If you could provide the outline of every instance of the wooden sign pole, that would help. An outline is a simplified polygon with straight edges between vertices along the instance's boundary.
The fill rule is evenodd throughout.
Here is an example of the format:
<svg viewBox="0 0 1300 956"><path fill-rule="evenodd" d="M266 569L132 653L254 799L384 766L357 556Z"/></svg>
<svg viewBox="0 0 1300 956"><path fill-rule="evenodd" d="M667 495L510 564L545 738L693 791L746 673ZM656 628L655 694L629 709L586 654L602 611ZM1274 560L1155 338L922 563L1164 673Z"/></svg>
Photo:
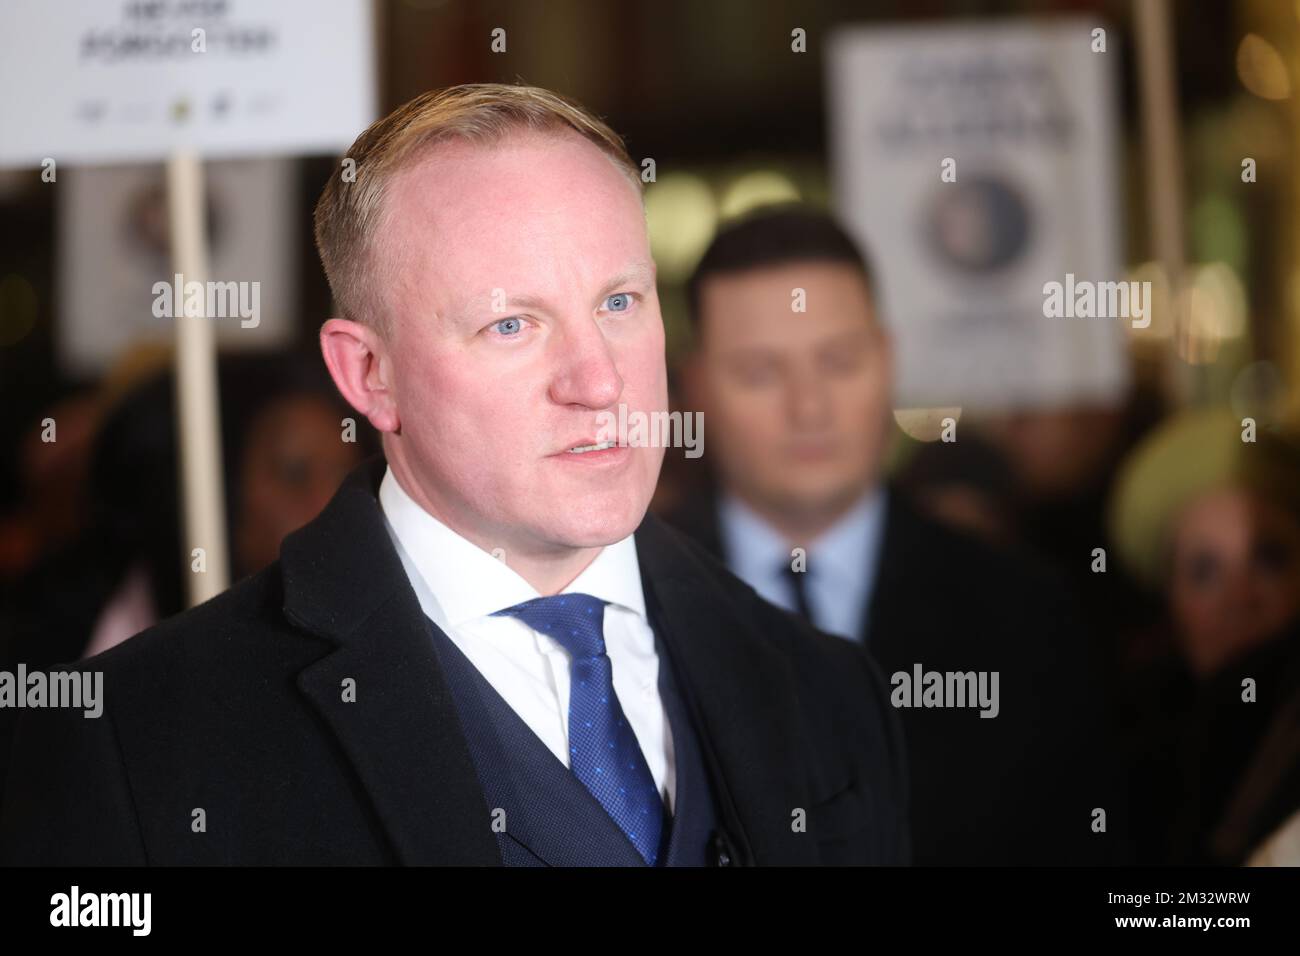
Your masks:
<svg viewBox="0 0 1300 956"><path fill-rule="evenodd" d="M192 315L187 294L173 304L176 327L175 368L176 421L183 513L182 529L190 606L196 605L225 590L229 583L223 470L220 437L215 330L206 312L207 293L202 295L203 305ZM193 281L205 288L209 273L202 159L194 152L183 151L172 154L167 161L167 187L172 263L182 292Z"/></svg>
<svg viewBox="0 0 1300 956"><path fill-rule="evenodd" d="M1193 382L1190 367L1182 358L1190 353L1187 301L1185 286L1185 251L1183 214L1183 174L1173 46L1173 29L1167 0L1139 0L1134 7L1145 177L1150 232L1156 258L1167 276L1172 330L1165 362L1164 393L1181 407L1193 399Z"/></svg>

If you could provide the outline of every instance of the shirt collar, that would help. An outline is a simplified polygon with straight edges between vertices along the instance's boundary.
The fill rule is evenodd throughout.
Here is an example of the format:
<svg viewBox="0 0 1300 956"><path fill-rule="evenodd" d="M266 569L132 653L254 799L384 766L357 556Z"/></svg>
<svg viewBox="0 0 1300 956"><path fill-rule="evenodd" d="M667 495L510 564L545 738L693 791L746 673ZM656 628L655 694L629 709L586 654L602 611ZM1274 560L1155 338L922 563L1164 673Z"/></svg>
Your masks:
<svg viewBox="0 0 1300 956"><path fill-rule="evenodd" d="M409 575L414 569L428 592L420 595L426 611L443 630L541 596L537 590L503 561L469 541L423 509L404 491L389 467L379 488L379 501L387 523ZM633 535L604 547L590 565L564 589L562 593L585 593L645 616L645 602Z"/></svg>
<svg viewBox="0 0 1300 956"><path fill-rule="evenodd" d="M810 561L816 560L818 574L847 583L860 578L864 565L872 563L882 534L885 509L885 491L877 485L871 489L837 522L811 542L792 543L740 499L730 494L723 494L719 508L721 529L729 562L738 570L738 576L747 580L771 577L780 566L790 564L792 547L803 547Z"/></svg>
<svg viewBox="0 0 1300 956"><path fill-rule="evenodd" d="M731 494L724 494L719 503L719 523L728 562L739 577L751 583L770 580L777 576L780 567L789 565L791 558L791 546L786 543L785 538L748 506Z"/></svg>
<svg viewBox="0 0 1300 956"><path fill-rule="evenodd" d="M827 577L840 583L859 578L866 572L874 579L875 555L882 537L885 511L885 492L877 486L863 496L857 504L837 522L814 541L809 548L810 555L815 553L819 569L824 569Z"/></svg>

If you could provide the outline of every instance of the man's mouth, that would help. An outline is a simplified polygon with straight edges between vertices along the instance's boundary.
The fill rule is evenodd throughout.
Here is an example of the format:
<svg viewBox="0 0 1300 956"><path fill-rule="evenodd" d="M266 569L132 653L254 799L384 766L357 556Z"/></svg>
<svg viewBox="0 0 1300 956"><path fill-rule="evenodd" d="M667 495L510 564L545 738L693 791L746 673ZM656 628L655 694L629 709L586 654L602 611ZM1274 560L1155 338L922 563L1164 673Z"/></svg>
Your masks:
<svg viewBox="0 0 1300 956"><path fill-rule="evenodd" d="M594 444L578 446L568 449L568 454L580 454L593 451L598 451L616 447L618 443L614 440Z"/></svg>

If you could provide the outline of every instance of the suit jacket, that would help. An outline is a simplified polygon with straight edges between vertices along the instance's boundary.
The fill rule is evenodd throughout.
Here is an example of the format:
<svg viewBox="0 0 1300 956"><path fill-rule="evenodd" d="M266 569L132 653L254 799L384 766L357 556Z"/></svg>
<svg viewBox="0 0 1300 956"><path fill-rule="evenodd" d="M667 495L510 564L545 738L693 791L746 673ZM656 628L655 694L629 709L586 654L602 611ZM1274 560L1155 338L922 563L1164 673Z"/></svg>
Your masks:
<svg viewBox="0 0 1300 956"><path fill-rule="evenodd" d="M25 710L17 725L8 791L0 816L0 862L11 864L501 864L488 808L422 611L385 528L376 496L385 461L377 457L352 474L319 517L284 540L279 561L196 608L174 617L75 667L103 671L104 715L94 720L70 710ZM648 607L690 705L716 798L723 857L737 864L897 863L906 859L905 778L898 733L880 676L860 650L815 632L763 601L705 553L649 515L635 535Z"/></svg>
<svg viewBox="0 0 1300 956"><path fill-rule="evenodd" d="M1115 781L1099 766L1106 730L1098 665L1070 595L1050 573L920 513L898 489L890 489L876 578L863 623L867 648L888 680L899 671L912 676L917 663L926 671L999 671L999 715L982 719L976 710L899 708L911 775L912 861L918 865L1122 863L1128 857L1123 838L1115 834L1124 817ZM715 497L710 493L668 518L725 560ZM1107 834L1092 831L1093 811L1106 810Z"/></svg>

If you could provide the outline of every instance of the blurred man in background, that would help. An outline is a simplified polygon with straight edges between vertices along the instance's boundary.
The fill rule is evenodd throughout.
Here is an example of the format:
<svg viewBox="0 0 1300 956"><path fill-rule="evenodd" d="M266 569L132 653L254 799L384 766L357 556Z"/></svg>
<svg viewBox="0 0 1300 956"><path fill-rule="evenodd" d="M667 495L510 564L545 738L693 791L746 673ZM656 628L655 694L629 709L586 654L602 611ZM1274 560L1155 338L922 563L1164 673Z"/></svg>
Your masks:
<svg viewBox="0 0 1300 956"><path fill-rule="evenodd" d="M1102 733L1090 660L1074 607L1054 581L979 540L926 518L883 480L882 469L890 430L892 371L890 338L876 311L873 276L857 246L828 215L800 207L774 207L723 228L703 257L688 287L697 347L683 372L688 406L703 411L710 439L705 453L717 476L717 495L678 511L674 520L717 553L763 596L805 616L819 628L868 646L887 676L925 671L999 673L1001 698L998 716L984 720L972 709L900 706L911 765L914 862L922 864L1066 863L1115 857L1112 838L1089 830L1094 808L1107 808L1111 790L1093 766Z"/></svg>

